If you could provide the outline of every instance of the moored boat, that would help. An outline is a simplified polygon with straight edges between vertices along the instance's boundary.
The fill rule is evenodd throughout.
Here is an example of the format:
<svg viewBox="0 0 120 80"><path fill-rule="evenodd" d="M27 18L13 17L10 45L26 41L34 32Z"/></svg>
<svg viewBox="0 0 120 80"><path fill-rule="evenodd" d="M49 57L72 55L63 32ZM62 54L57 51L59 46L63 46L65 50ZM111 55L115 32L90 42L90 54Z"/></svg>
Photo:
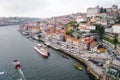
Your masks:
<svg viewBox="0 0 120 80"><path fill-rule="evenodd" d="M13 64L16 69L20 69L21 67L20 62L18 60L14 60L13 63Z"/></svg>
<svg viewBox="0 0 120 80"><path fill-rule="evenodd" d="M41 44L36 44L38 45L34 46L34 49L44 57L46 57L46 58L50 55L47 49L42 46Z"/></svg>
<svg viewBox="0 0 120 80"><path fill-rule="evenodd" d="M81 71L83 70L81 66L80 66L75 63L73 63L73 66L77 69Z"/></svg>
<svg viewBox="0 0 120 80"><path fill-rule="evenodd" d="M0 72L0 76L1 75L5 74L5 72Z"/></svg>
<svg viewBox="0 0 120 80"><path fill-rule="evenodd" d="M61 52L61 56L67 59L68 59L70 58L66 55L62 53Z"/></svg>

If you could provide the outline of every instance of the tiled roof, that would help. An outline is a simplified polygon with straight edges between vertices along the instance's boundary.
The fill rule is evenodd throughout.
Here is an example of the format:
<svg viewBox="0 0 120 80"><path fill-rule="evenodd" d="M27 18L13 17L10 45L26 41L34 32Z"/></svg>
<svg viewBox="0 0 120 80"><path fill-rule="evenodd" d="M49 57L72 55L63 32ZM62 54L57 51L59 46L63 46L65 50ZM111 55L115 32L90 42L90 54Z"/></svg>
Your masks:
<svg viewBox="0 0 120 80"><path fill-rule="evenodd" d="M79 39L72 37L68 35L65 35L65 37L72 40L73 41L79 41Z"/></svg>

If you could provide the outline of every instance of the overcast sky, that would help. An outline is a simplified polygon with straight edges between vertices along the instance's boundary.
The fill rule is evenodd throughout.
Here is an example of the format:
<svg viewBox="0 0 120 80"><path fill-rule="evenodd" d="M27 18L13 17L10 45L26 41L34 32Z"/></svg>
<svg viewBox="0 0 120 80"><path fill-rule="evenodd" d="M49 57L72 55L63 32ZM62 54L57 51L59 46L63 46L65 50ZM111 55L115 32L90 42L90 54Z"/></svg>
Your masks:
<svg viewBox="0 0 120 80"><path fill-rule="evenodd" d="M94 7L98 5L105 7L111 7L112 4L117 4L120 8L120 1L118 0L0 0L0 17L16 16L25 17L36 17L43 18L57 16L69 14L79 12L86 12L88 7Z"/></svg>

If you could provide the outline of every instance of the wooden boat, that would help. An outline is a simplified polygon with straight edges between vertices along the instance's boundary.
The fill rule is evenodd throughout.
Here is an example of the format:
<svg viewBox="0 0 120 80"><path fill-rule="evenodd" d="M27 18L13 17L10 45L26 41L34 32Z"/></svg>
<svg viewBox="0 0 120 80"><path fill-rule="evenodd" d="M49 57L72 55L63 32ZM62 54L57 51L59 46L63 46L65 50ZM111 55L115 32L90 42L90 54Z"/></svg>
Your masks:
<svg viewBox="0 0 120 80"><path fill-rule="evenodd" d="M81 71L83 70L81 66L80 66L75 63L73 63L73 66L77 69Z"/></svg>

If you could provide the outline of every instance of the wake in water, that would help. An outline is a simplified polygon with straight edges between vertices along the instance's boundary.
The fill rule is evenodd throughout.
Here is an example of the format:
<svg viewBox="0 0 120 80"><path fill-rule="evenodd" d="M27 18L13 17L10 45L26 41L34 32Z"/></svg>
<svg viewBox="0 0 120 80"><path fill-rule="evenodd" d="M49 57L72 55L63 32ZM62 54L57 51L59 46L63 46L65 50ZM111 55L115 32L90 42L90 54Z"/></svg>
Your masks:
<svg viewBox="0 0 120 80"><path fill-rule="evenodd" d="M18 69L18 71L23 80L26 80L22 70L20 69Z"/></svg>
<svg viewBox="0 0 120 80"><path fill-rule="evenodd" d="M20 76L23 78L21 79L17 79L20 80L26 80L22 70L21 71L21 66L19 61L18 60L14 60L13 63L13 64L18 71Z"/></svg>

